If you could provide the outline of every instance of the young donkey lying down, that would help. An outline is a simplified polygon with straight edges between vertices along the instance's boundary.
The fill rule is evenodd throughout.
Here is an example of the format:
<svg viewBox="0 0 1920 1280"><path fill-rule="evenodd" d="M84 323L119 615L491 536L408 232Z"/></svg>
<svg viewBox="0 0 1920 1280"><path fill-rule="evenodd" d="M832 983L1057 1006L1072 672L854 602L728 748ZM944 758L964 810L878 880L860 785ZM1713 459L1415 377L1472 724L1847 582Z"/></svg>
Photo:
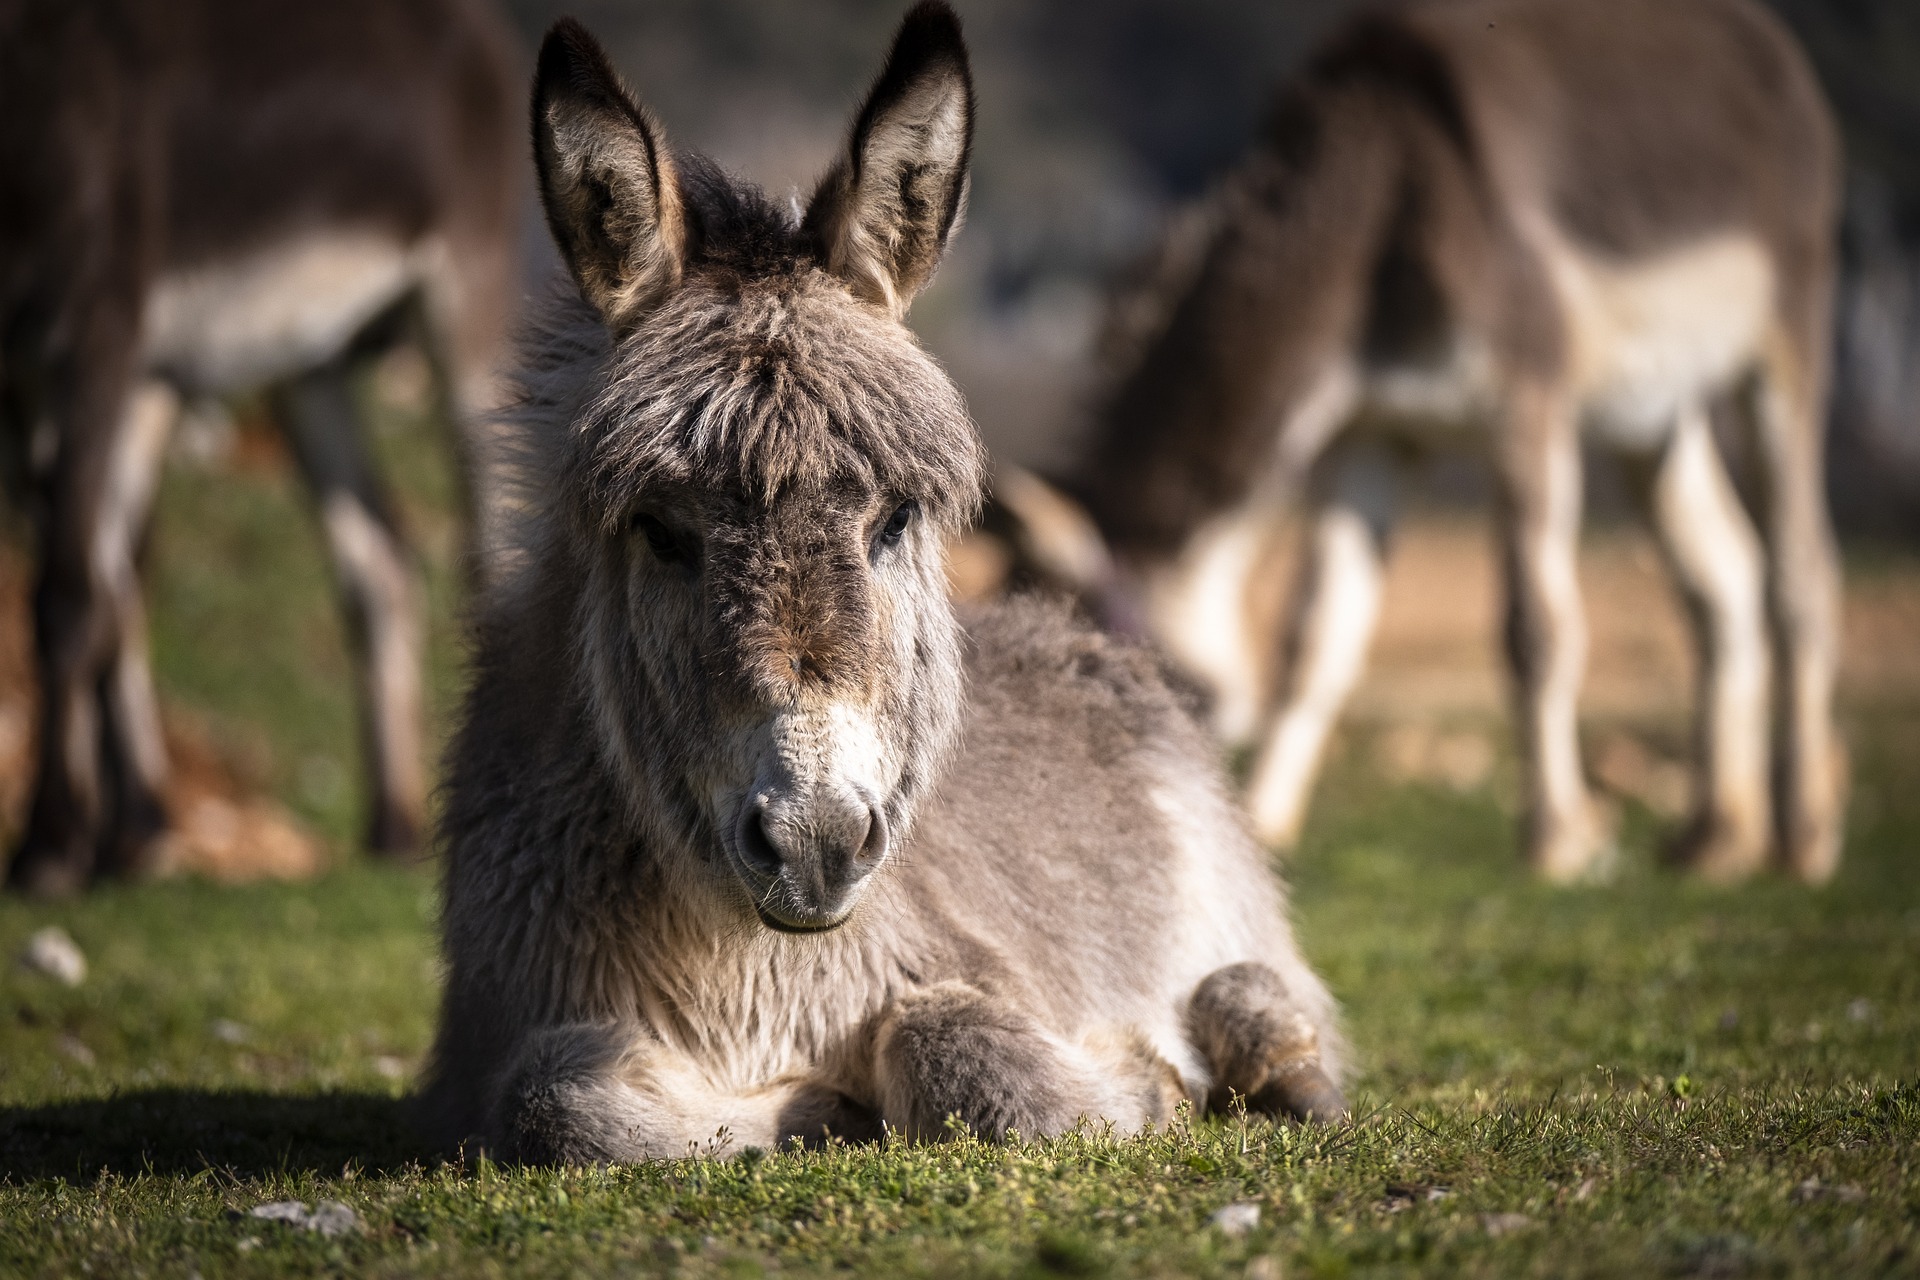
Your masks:
<svg viewBox="0 0 1920 1280"><path fill-rule="evenodd" d="M956 390L901 323L908 301L929 280L961 207L973 114L966 54L951 10L929 2L910 13L841 158L797 220L695 157L673 155L584 29L564 21L546 38L534 87L533 126L545 211L586 303L555 318L527 376L529 471L544 476L520 571L499 584L478 621L476 681L452 759L445 827L447 992L426 1103L446 1141L478 1135L498 1157L593 1162L680 1155L725 1129L735 1143L940 1132L951 1116L983 1135L1056 1133L1084 1118L1129 1130L1168 1116L1179 1098L1322 1119L1343 1111L1331 1000L1292 944L1281 893L1213 764L1216 755L1146 656L1079 628L1062 611L1030 603L983 614L963 633L944 592L942 545L978 505L982 453Z"/></svg>

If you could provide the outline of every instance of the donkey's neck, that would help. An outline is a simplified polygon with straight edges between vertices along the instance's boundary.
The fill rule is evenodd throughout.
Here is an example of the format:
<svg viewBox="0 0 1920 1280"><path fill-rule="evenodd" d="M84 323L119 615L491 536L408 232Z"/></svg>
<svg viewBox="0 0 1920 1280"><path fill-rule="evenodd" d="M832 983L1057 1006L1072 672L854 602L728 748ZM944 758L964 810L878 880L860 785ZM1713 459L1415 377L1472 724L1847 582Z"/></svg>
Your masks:
<svg viewBox="0 0 1920 1280"><path fill-rule="evenodd" d="M918 953L912 933L888 922L892 908L883 901L862 909L853 921L829 933L802 936L776 933L751 920L716 928L728 905L687 895L665 895L650 905L644 936L634 939L636 1017L664 1041L711 1068L738 1077L729 1083L748 1087L856 1050L873 1016L910 981Z"/></svg>
<svg viewBox="0 0 1920 1280"><path fill-rule="evenodd" d="M849 924L827 934L791 935L774 932L752 917L705 828L688 829L684 814L650 814L632 801L632 789L600 741L590 748L575 752L573 769L532 806L520 840L537 856L508 856L502 869L516 884L507 890L523 918L524 956L566 954L572 962L542 967L563 979L547 993L545 1017L554 1021L619 1021L643 1024L663 1041L745 1089L853 1049L871 1016L926 963L897 896L890 867ZM548 733L581 745L594 712L589 687L576 670L570 694L550 702ZM567 827L571 837L539 850L533 843Z"/></svg>

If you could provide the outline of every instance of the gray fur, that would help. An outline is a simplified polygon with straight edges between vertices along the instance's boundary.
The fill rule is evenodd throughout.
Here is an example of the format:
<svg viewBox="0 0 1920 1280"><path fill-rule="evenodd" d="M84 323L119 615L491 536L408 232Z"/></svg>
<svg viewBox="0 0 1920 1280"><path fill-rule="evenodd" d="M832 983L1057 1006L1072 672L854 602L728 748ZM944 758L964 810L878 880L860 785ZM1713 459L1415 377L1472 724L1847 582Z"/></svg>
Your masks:
<svg viewBox="0 0 1920 1280"><path fill-rule="evenodd" d="M930 266L907 253L886 297L809 230L694 158L670 160L691 228L675 285L637 317L618 278L586 289L619 309L557 304L534 345L518 427L527 456L516 553L476 618L474 684L450 764L444 820L446 997L425 1104L444 1142L477 1137L498 1156L531 1161L620 1161L894 1129L934 1137L952 1116L983 1135L1056 1133L1084 1118L1129 1129L1167 1118L1179 1097L1205 1102L1227 1058L1258 1057L1191 996L1226 966L1261 966L1272 1021L1309 1025L1325 1080L1341 1072L1332 1001L1294 948L1281 889L1227 793L1208 740L1148 654L1081 628L1061 606L1024 600L960 621L943 590L942 547L979 503L982 453L957 392L896 315ZM922 101L928 76L966 89L965 53L950 11L929 3L911 13L876 92ZM552 63L590 38L574 27L543 53L535 125L590 57ZM957 211L908 201L927 220L901 241L943 240ZM1268 1091L1272 1110L1330 1115L1337 1105Z"/></svg>

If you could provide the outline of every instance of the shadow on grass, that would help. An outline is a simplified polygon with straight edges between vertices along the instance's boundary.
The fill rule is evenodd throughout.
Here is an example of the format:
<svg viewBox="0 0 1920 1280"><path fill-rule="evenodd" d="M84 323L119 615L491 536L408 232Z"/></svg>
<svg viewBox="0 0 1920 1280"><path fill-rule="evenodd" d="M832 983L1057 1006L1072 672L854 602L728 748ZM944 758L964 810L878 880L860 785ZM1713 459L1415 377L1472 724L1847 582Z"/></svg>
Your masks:
<svg viewBox="0 0 1920 1280"><path fill-rule="evenodd" d="M24 1182L57 1177L87 1181L104 1172L124 1175L193 1173L210 1167L243 1176L307 1172L335 1176L348 1164L376 1173L430 1160L432 1153L415 1137L406 1100L377 1094L342 1092L296 1096L244 1090L153 1089L123 1092L108 1098L26 1107L0 1108L0 1181Z"/></svg>

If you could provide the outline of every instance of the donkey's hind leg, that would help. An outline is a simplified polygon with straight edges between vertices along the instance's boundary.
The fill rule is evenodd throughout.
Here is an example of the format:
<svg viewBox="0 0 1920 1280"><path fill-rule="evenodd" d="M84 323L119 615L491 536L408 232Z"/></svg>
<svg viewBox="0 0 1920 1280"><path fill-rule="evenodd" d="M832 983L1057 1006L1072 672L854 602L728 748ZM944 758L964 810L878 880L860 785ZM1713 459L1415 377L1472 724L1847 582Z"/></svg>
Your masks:
<svg viewBox="0 0 1920 1280"><path fill-rule="evenodd" d="M126 346L114 341L111 352L61 387L52 407L62 439L49 479L35 610L35 639L42 694L39 769L25 836L8 871L8 884L31 893L54 894L78 890L93 876L149 870L165 821L161 798L167 766L146 665L144 620L134 559L175 404L171 390L155 383L131 391Z"/></svg>
<svg viewBox="0 0 1920 1280"><path fill-rule="evenodd" d="M1841 612L1839 564L1825 496L1824 437L1826 307L1808 303L1792 334L1785 324L1767 343L1753 409L1764 474L1762 509L1782 715L1777 766L1780 839L1786 867L1803 880L1824 883L1838 867L1843 837L1847 783L1846 751L1831 712L1839 659Z"/></svg>
<svg viewBox="0 0 1920 1280"><path fill-rule="evenodd" d="M1216 1113L1225 1112L1236 1095L1255 1112L1326 1122L1342 1119L1347 1109L1342 1093L1323 1065L1318 1034L1313 1020L1291 997L1279 973L1266 965L1247 961L1215 971L1200 984L1188 1005L1187 1026L1189 1039L1208 1064L1214 1077L1207 1108Z"/></svg>
<svg viewBox="0 0 1920 1280"><path fill-rule="evenodd" d="M1696 785L1695 814L1675 851L1677 862L1719 880L1747 876L1765 867L1772 817L1768 782L1769 666L1760 543L1720 456L1702 407L1685 409L1646 489L1647 504L1694 623L1700 672L1695 717Z"/></svg>
<svg viewBox="0 0 1920 1280"><path fill-rule="evenodd" d="M1527 774L1526 857L1535 871L1554 881L1572 882L1604 866L1614 853L1610 834L1592 802L1582 770L1578 737L1578 708L1589 643L1576 566L1582 497L1582 472L1575 405L1565 390L1542 380L1523 380L1510 389L1498 455L1505 578L1509 594L1506 629L1508 655L1516 675L1519 736Z"/></svg>
<svg viewBox="0 0 1920 1280"><path fill-rule="evenodd" d="M1277 709L1250 779L1248 804L1258 836L1269 845L1290 846L1297 842L1326 742L1347 699L1363 672L1383 593L1385 546L1397 502L1396 463L1377 446L1347 445L1323 461L1315 476L1314 505L1309 521L1305 559L1288 626Z"/></svg>
<svg viewBox="0 0 1920 1280"><path fill-rule="evenodd" d="M1170 1070L1140 1059L1130 1064L1147 1070L1127 1070L1119 1061L1100 1063L1081 1048L1058 1039L1016 1006L962 983L946 981L897 1000L881 1024L875 1042L875 1082L882 1115L889 1125L916 1139L940 1138L954 1119L978 1137L999 1141L1011 1130L1026 1138L1061 1133L1084 1119L1106 1119L1129 1131L1171 1109L1166 1087L1176 1083Z"/></svg>
<svg viewBox="0 0 1920 1280"><path fill-rule="evenodd" d="M421 730L423 634L419 593L409 559L362 435L350 384L353 354L297 377L277 390L275 409L313 492L334 564L357 653L361 719L371 783L368 847L379 854L408 855L418 850L424 821L425 783Z"/></svg>
<svg viewBox="0 0 1920 1280"><path fill-rule="evenodd" d="M169 821L164 802L170 769L151 672L145 604L137 564L139 548L146 534L163 464L164 448L179 414L179 397L169 384L149 380L133 392L122 428L116 438L97 554L114 619L116 649L103 682L101 703L105 713L102 757L115 793L111 825L100 851L99 875L136 876L157 870Z"/></svg>

